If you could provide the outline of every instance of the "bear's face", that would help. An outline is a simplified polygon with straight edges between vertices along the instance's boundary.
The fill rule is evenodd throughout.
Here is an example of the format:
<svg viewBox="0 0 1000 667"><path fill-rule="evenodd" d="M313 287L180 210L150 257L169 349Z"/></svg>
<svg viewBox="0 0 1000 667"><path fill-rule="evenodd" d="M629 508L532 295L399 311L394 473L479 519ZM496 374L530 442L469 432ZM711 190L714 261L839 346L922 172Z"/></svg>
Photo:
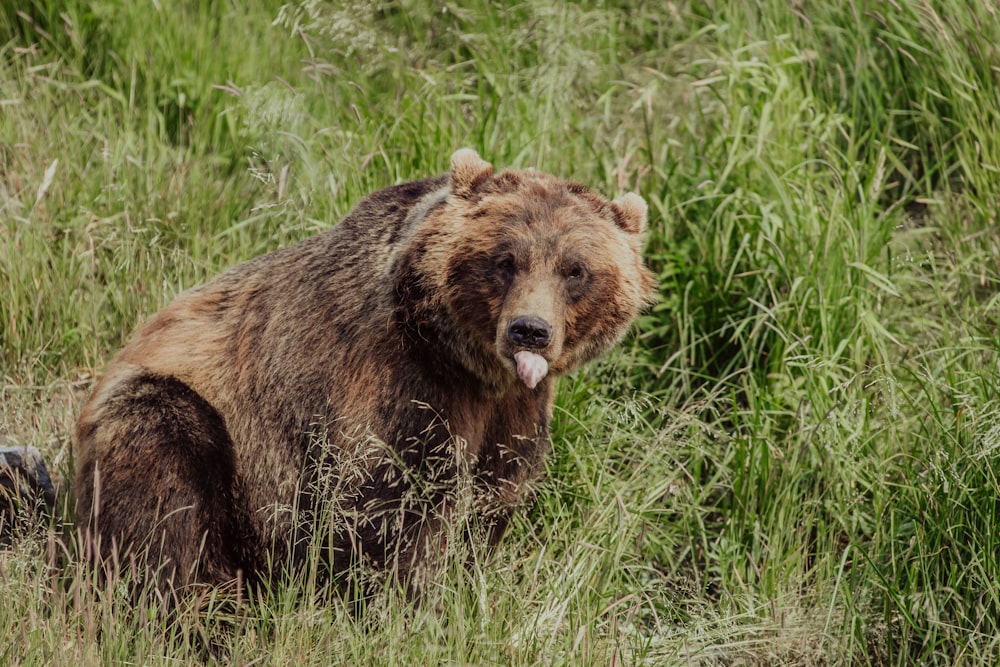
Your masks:
<svg viewBox="0 0 1000 667"><path fill-rule="evenodd" d="M639 254L646 213L645 203L635 194L612 203L586 188L534 171L505 171L494 175L492 167L472 151L462 150L453 157L448 200L428 217L427 231L433 230L433 237L424 234L421 266L424 280L436 275L434 290L466 345L466 367L494 385L518 378L531 389L547 374L561 375L598 356L619 341L653 291L654 283Z"/></svg>

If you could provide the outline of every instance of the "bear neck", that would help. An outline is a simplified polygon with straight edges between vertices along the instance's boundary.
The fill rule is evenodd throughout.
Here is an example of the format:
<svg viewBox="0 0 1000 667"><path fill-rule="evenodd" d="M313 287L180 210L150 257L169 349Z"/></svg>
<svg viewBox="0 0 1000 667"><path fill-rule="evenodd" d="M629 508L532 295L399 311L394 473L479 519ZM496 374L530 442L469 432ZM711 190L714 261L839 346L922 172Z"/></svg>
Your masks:
<svg viewBox="0 0 1000 667"><path fill-rule="evenodd" d="M516 376L507 369L491 350L471 339L451 321L443 304L430 297L422 287L419 280L412 278L404 281L406 288L397 291L395 318L397 327L405 342L401 347L421 369L424 377L433 378L444 386L452 386L488 396L507 393L518 385Z"/></svg>

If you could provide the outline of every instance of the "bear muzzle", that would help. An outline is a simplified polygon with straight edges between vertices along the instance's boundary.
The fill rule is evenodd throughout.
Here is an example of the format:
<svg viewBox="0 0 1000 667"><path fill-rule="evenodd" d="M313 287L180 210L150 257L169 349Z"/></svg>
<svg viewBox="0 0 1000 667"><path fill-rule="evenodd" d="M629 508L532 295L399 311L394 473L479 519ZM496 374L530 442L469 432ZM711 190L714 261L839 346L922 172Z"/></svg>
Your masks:
<svg viewBox="0 0 1000 667"><path fill-rule="evenodd" d="M507 328L507 341L515 348L521 348L513 355L518 377L530 389L534 389L548 372L548 362L544 357L534 351L546 349L553 340L553 327L542 318L534 316L518 316L511 321Z"/></svg>
<svg viewBox="0 0 1000 667"><path fill-rule="evenodd" d="M552 338L553 329L546 321L538 317L526 316L520 316L511 321L508 327L507 334L508 340L513 346L534 349L542 349L548 346Z"/></svg>

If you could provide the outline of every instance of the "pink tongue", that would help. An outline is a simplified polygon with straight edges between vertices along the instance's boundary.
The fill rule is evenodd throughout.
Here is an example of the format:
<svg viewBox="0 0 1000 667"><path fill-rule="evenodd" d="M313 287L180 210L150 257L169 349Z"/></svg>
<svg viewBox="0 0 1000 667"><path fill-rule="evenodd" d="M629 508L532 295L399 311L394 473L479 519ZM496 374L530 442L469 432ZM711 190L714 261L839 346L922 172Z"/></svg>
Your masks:
<svg viewBox="0 0 1000 667"><path fill-rule="evenodd" d="M537 384L544 378L548 370L548 365L546 360L539 355L529 351L520 351L514 354L514 359L516 363L518 376L525 384L530 389L534 389Z"/></svg>

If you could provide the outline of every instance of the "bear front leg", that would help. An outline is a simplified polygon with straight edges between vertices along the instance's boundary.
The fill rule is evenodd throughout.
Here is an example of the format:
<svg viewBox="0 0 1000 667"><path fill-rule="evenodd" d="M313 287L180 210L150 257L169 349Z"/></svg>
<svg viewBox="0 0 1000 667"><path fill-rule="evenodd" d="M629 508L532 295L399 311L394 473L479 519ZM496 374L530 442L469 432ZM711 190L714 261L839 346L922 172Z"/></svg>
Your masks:
<svg viewBox="0 0 1000 667"><path fill-rule="evenodd" d="M345 449L334 447L324 475L329 483L324 491L322 524L330 528L329 538L322 537L323 528L315 535L330 545L322 548L335 578L346 588L361 587L365 594L372 593L390 581L412 599L418 599L435 580L449 553L458 504L459 472L451 439L443 435L435 446L414 438L405 448L390 446L376 439L350 445ZM422 434L430 441L432 430Z"/></svg>
<svg viewBox="0 0 1000 667"><path fill-rule="evenodd" d="M544 457L550 445L547 430L543 426L536 426L537 434L533 437L517 435L505 432L494 435L480 453L474 477L474 491L477 520L480 534L484 536L490 548L496 546L504 534L515 511L524 505L531 493L531 484L541 475Z"/></svg>

